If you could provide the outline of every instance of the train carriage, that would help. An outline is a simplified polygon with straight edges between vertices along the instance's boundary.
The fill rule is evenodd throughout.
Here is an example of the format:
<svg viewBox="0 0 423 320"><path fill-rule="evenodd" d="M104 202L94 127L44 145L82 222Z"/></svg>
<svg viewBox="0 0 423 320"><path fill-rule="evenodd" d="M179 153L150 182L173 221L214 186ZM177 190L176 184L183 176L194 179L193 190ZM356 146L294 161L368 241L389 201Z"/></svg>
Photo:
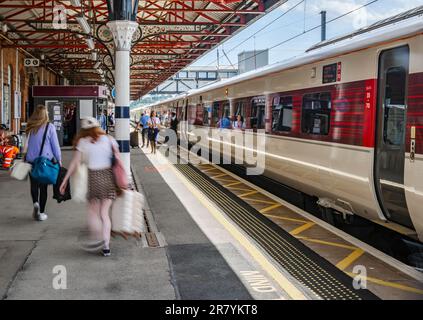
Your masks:
<svg viewBox="0 0 423 320"><path fill-rule="evenodd" d="M189 128L202 127L214 127L222 116L242 115L247 129L266 130L266 163L264 175L319 199L320 204L346 214L356 214L371 220L389 221L416 231L419 239L423 240L423 113L423 7L381 22L341 38L327 41L312 48L301 56L191 91L181 96L158 103L149 107L176 111L179 119L188 121Z"/></svg>

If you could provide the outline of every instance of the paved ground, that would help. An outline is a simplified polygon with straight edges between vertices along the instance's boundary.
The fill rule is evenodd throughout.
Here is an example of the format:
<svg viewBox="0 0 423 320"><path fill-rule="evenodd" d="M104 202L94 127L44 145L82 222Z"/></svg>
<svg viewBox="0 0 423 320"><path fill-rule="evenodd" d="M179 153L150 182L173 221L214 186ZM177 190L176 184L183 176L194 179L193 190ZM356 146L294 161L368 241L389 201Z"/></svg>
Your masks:
<svg viewBox="0 0 423 320"><path fill-rule="evenodd" d="M42 223L33 221L31 216L32 208L29 192L29 181L22 182L10 179L5 171L0 173L0 298L15 299L172 299L176 298L174 286L172 286L168 260L165 248L145 248L134 240L126 241L120 238L114 239L112 245L113 255L109 258L89 254L79 249L77 242L78 236L84 231L85 221L85 207L71 202L59 204L54 200L49 200L47 210L50 219ZM53 268L59 265L65 266L67 273L67 290L53 290ZM71 151L64 152L65 163L70 159Z"/></svg>
<svg viewBox="0 0 423 320"><path fill-rule="evenodd" d="M51 188L47 207L48 221L38 222L32 220L32 202L30 198L28 181L21 182L11 179L5 171L0 172L0 299L216 299L252 299L251 288L247 289L246 283L234 269L234 265L243 270L258 270L247 261L217 223L210 220L208 213L204 211L203 216L207 224L213 226L210 231L220 239L212 243L195 221L186 208L143 153L136 149L132 156L132 164L146 193L155 222L167 245L161 248L149 248L134 239L127 241L121 238L112 239L112 256L108 258L84 252L78 247L78 237L85 232L86 209L84 205L78 205L71 201L60 204L53 200ZM55 290L53 284L57 277L54 268L66 267L67 277L67 290ZM63 151L65 167L71 158L71 151ZM197 208L197 212L205 210L191 200L191 204Z"/></svg>

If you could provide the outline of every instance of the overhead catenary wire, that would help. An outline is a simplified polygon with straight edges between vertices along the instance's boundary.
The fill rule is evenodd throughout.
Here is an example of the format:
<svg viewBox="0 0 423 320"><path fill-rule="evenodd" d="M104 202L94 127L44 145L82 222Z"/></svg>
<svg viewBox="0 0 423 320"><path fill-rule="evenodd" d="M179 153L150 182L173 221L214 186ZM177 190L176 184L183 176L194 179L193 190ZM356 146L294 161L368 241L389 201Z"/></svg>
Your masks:
<svg viewBox="0 0 423 320"><path fill-rule="evenodd" d="M291 41L315 30L321 27L321 24L320 24L308 29L291 37L280 42L268 48L268 50L271 50L286 43ZM332 19L327 21L327 24L331 23L344 17L355 12L364 8L374 3L380 1L378 0L373 0L361 6L351 10ZM248 57L237 62L239 63L256 57L260 52L258 53L254 53L254 55Z"/></svg>

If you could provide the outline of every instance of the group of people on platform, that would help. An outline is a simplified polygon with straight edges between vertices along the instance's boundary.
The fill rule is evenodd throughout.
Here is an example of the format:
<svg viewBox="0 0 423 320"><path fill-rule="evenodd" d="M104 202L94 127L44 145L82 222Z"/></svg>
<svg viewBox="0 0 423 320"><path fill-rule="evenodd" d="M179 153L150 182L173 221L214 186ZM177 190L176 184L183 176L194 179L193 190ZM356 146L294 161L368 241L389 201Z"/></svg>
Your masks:
<svg viewBox="0 0 423 320"><path fill-rule="evenodd" d="M100 114L99 121L101 129L105 131L107 133L109 133L109 131L113 131L115 126L115 121L114 114L115 113L111 112L108 114L107 110L105 110Z"/></svg>
<svg viewBox="0 0 423 320"><path fill-rule="evenodd" d="M155 154L156 152L158 138L158 134L161 128L169 126L172 130L177 131L178 121L177 117L175 112L171 112L170 119L168 114L166 111L160 118L154 110L149 114L146 112L142 114L135 130L141 130L142 140L142 144L141 148L151 146L151 153Z"/></svg>

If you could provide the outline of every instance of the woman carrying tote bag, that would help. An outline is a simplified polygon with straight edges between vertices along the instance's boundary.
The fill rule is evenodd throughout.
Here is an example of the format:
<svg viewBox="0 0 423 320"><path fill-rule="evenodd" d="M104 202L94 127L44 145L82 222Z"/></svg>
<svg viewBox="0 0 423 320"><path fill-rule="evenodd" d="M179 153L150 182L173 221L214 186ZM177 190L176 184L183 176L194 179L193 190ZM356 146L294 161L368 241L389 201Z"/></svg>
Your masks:
<svg viewBox="0 0 423 320"><path fill-rule="evenodd" d="M93 250L102 248L102 252L104 256L110 256L110 248L111 220L109 214L109 210L116 197L116 184L112 166L113 158L120 160L120 155L118 151L118 145L116 141L102 130L98 121L94 118L90 117L86 117L81 122L81 129L74 143L75 148L75 152L67 173L60 188L60 192L64 193L70 177L77 169L81 162L82 156L88 169L88 190L87 194L88 206L88 225L90 232L91 243L90 246Z"/></svg>
<svg viewBox="0 0 423 320"><path fill-rule="evenodd" d="M58 162L62 167L61 158L61 153L60 146L55 128L49 121L47 108L43 105L38 105L28 121L26 129L26 133L29 138L27 144L27 152L25 157L25 161L33 165L38 159L43 158L51 162L54 160ZM30 174L31 193L33 204L33 217L35 220L42 221L46 220L48 217L45 211L47 200L47 194L48 184L38 181Z"/></svg>

